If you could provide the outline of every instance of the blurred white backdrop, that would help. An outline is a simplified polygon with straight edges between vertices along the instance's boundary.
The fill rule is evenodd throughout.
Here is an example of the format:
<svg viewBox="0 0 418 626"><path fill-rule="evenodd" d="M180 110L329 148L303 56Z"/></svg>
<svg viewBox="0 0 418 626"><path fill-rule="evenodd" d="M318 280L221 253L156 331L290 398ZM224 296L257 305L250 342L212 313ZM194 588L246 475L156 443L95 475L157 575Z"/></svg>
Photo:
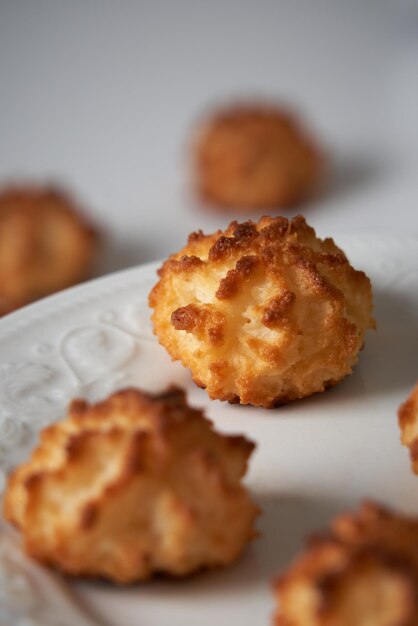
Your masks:
<svg viewBox="0 0 418 626"><path fill-rule="evenodd" d="M50 0L0 0L0 181L21 178L60 182L75 191L111 236L102 272L165 256L183 243L189 231L199 228L210 231L236 217L200 208L187 191L187 148L194 122L211 105L241 96L268 96L296 107L325 145L333 165L330 187L322 197L300 209L321 234L331 235L344 231L374 231L418 232L418 4L377 0L308 0L199 2L80 0L69 2Z"/></svg>

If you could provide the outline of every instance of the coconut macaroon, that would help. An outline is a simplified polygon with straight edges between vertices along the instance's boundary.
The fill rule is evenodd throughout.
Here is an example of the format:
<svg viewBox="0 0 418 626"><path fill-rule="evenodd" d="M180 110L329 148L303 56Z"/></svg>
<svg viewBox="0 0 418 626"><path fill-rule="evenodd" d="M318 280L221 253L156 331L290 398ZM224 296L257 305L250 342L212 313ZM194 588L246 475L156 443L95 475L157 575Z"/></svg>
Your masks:
<svg viewBox="0 0 418 626"><path fill-rule="evenodd" d="M191 235L186 246L167 260L159 271L160 279L151 292L149 301L154 310L152 317L156 336L172 357L191 369L195 382L206 390L211 398L265 407L271 407L324 390L338 382L351 372L363 343L366 330L373 326L371 285L367 276L350 265L344 253L329 239L321 240L300 216L292 219L264 217L259 222L233 223L223 232L205 235L200 231Z"/></svg>
<svg viewBox="0 0 418 626"><path fill-rule="evenodd" d="M418 382L407 399L399 408L398 412L399 424L401 431L401 443L409 448L412 466L414 473L418 474Z"/></svg>
<svg viewBox="0 0 418 626"><path fill-rule="evenodd" d="M198 132L193 155L195 183L200 196L205 200L224 207L248 209L255 208L276 208L294 206L312 194L321 178L324 160L314 142L296 118L278 106L242 104L218 110L203 123Z"/></svg>
<svg viewBox="0 0 418 626"><path fill-rule="evenodd" d="M372 503L365 503L357 514L346 514L334 521L328 534L319 539L313 541L311 545L281 577L275 585L278 607L274 623L278 626L395 626L415 626L418 622L418 519L410 519Z"/></svg>
<svg viewBox="0 0 418 626"><path fill-rule="evenodd" d="M69 197L55 188L28 186L6 188L0 192L0 315L5 314L23 305L81 281L88 276L97 250L98 237L91 225L85 219L78 208Z"/></svg>
<svg viewBox="0 0 418 626"><path fill-rule="evenodd" d="M90 405L81 400L72 401L67 418L45 429L41 434L40 444L29 461L17 468L9 479L4 500L4 516L22 531L25 551L32 557L72 575L105 577L120 584L149 578L156 573L182 576L203 568L223 566L237 558L254 534L253 525L258 511L241 482L254 444L240 436L228 436L217 433L201 411L188 406L183 392L175 388L157 396L130 389L113 394L101 403Z"/></svg>

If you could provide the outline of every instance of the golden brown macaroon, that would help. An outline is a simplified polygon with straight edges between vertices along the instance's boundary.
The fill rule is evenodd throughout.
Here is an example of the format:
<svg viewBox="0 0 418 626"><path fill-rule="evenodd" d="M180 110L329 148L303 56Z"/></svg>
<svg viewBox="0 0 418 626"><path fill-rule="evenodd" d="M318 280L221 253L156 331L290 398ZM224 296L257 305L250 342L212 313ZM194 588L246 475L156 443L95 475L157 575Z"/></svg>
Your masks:
<svg viewBox="0 0 418 626"><path fill-rule="evenodd" d="M418 619L418 519L410 519L372 503L365 503L357 514L346 514L334 521L328 534L317 540L296 560L275 585L278 607L274 622L276 626L417 626Z"/></svg>
<svg viewBox="0 0 418 626"><path fill-rule="evenodd" d="M274 106L241 105L220 110L204 123L200 129L194 151L194 165L197 190L203 199L224 207L250 209L262 208L267 209L294 206L310 196L317 186L322 174L324 160L314 142L296 119L281 108Z"/></svg>
<svg viewBox="0 0 418 626"><path fill-rule="evenodd" d="M0 315L3 315L23 305L79 282L88 276L96 252L98 239L96 234L69 197L56 189L47 187L23 186L6 188L0 194Z"/></svg>
<svg viewBox="0 0 418 626"><path fill-rule="evenodd" d="M414 473L418 474L418 382L407 399L399 408L398 412L399 424L401 431L401 443L409 448L412 466Z"/></svg>
<svg viewBox="0 0 418 626"><path fill-rule="evenodd" d="M246 544L254 536L253 523L258 512L241 482L254 444L240 436L229 436L217 433L201 411L188 406L183 392L177 389L155 395L128 388L112 395L104 401L92 406L81 400L72 401L67 419L46 428L41 434L40 444L29 461L16 469L9 479L4 502L4 516L22 531L25 551L40 562L54 566L71 575L104 577L119 583L127 583L148 578L157 573L183 576L200 569L227 565L239 556Z"/></svg>
<svg viewBox="0 0 418 626"><path fill-rule="evenodd" d="M343 252L329 239L321 240L300 216L292 219L264 217L259 222L231 223L227 230L205 236L201 231L191 234L187 246L167 260L159 271L160 279L151 292L149 301L154 310L152 317L155 333L172 357L191 369L195 382L206 389L211 398L266 407L271 407L324 390L338 382L351 372L363 343L366 330L373 326L371 284L365 273L353 269Z"/></svg>

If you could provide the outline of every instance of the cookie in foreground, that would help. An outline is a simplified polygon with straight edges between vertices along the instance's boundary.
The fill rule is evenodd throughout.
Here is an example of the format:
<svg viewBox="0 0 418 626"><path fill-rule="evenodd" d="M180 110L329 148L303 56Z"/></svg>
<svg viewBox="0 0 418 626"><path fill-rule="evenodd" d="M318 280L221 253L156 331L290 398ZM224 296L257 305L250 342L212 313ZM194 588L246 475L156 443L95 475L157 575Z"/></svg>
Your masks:
<svg viewBox="0 0 418 626"><path fill-rule="evenodd" d="M399 424L401 432L401 443L409 448L412 466L414 473L418 474L418 382L407 399L399 408L398 412Z"/></svg>
<svg viewBox="0 0 418 626"><path fill-rule="evenodd" d="M294 206L313 194L323 177L324 159L317 145L296 117L278 105L242 103L215 111L199 128L194 147L193 157L195 184L201 199L226 208L257 209L267 209Z"/></svg>
<svg viewBox="0 0 418 626"><path fill-rule="evenodd" d="M56 188L37 186L22 185L4 188L0 193L0 316L35 300L77 283L88 277L97 252L98 242L98 235L69 196Z"/></svg>
<svg viewBox="0 0 418 626"><path fill-rule="evenodd" d="M148 298L153 311L154 332L173 359L179 360L191 370L195 382L206 390L211 398L265 407L271 407L324 390L336 384L352 371L364 342L366 330L373 327L371 283L365 273L354 269L341 249L330 239L320 240L302 216L291 219L264 217L257 222L231 223L227 230L205 235L200 231L191 235L186 246L167 260L159 271L160 278Z"/></svg>
<svg viewBox="0 0 418 626"><path fill-rule="evenodd" d="M37 560L72 575L102 577L120 583L127 583L145 579L160 573L181 577L204 568L224 566L236 559L254 535L254 522L258 512L241 481L255 445L243 437L218 434L201 411L187 405L183 391L174 388L165 393L153 395L134 389L123 390L92 406L81 400L73 401L65 419L46 428L41 434L40 444L28 461L17 468L9 478L4 501L4 516L21 531L25 551Z"/></svg>
<svg viewBox="0 0 418 626"><path fill-rule="evenodd" d="M274 622L275 626L395 626L415 626L418 622L418 518L408 518L371 502L363 504L358 513L346 514L334 520L328 533L314 541L280 578L275 585L278 607Z"/></svg>

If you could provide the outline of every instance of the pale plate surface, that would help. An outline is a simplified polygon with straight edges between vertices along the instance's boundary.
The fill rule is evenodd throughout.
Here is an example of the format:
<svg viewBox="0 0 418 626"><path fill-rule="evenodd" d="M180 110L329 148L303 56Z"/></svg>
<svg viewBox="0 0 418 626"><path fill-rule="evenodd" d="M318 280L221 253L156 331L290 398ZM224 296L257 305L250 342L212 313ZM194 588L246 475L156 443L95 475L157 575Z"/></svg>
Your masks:
<svg viewBox="0 0 418 626"><path fill-rule="evenodd" d="M38 429L64 414L68 399L80 395L95 401L116 389L134 384L153 391L175 383L186 388L191 402L205 408L220 430L245 433L258 444L248 475L248 484L264 513L257 523L261 534L238 563L223 571L206 573L184 581L157 581L122 589L99 583L78 583L73 587L100 623L117 626L210 626L236 623L245 626L268 624L273 606L269 581L301 548L303 536L324 526L331 516L363 498L372 498L418 514L418 478L411 474L407 451L400 446L396 410L418 377L417 349L418 307L418 238L408 237L336 236L355 267L367 271L374 285L377 332L370 332L354 374L326 393L270 411L208 401L205 393L195 387L183 366L172 363L152 334L146 297L156 278L156 264L143 266L101 279L45 300L0 321L0 484L9 468L24 458L36 440ZM0 549L0 599L22 618L21 624L79 624L65 599L60 602L59 619L38 615L40 603L26 607L16 601L10 605L14 592L5 589L9 562ZM16 598L34 571L19 562L17 567L22 575ZM50 597L58 598L60 591L55 587ZM8 623L0 612L0 625Z"/></svg>

